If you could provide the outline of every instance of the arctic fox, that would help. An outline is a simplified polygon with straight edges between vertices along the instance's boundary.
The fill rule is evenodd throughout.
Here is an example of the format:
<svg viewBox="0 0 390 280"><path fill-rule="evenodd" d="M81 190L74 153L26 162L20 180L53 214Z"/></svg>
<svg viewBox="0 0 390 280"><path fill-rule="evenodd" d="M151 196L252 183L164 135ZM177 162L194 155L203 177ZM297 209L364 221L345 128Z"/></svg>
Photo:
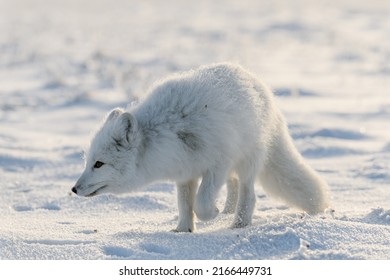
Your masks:
<svg viewBox="0 0 390 280"><path fill-rule="evenodd" d="M128 112L121 109L115 109L107 115L104 123L92 141L86 161L85 170L71 191L81 196L91 196L109 192L116 193L133 191L155 181L168 180L177 182L179 221L175 231L184 232L191 232L195 231L194 214L202 221L213 219L219 212L216 206L217 195L221 187L227 182L228 193L224 212L235 213L232 227L244 227L251 224L255 203L254 185L257 178L267 193L277 196L290 205L301 209L310 214L322 212L328 207L328 187L324 180L312 169L305 162L293 144L284 119L280 111L275 105L272 92L259 80L239 66L226 63L205 66L195 70L175 75L156 84L143 102Z"/></svg>

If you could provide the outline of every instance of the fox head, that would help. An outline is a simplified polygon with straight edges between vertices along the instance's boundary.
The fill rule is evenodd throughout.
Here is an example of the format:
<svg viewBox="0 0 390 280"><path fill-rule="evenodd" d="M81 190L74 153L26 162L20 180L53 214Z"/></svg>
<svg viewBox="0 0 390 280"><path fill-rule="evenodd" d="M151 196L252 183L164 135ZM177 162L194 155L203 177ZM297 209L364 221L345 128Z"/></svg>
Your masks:
<svg viewBox="0 0 390 280"><path fill-rule="evenodd" d="M139 139L137 121L133 115L120 109L115 109L107 116L103 125L92 140L88 154L86 158L85 169L73 188L72 191L78 195L88 197L104 193L121 193L130 191L139 185L137 174L137 163Z"/></svg>

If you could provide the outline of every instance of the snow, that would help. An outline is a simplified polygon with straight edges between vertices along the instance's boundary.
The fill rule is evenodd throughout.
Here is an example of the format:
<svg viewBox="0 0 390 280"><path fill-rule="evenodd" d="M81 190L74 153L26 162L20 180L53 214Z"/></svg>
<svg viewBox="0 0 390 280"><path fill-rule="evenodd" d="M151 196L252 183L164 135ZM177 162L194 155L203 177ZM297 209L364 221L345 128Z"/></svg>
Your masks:
<svg viewBox="0 0 390 280"><path fill-rule="evenodd" d="M0 259L297 259L390 259L390 36L390 5L383 0L293 1L172 1L107 1L0 0ZM119 196L103 195L92 198L82 198L71 194L71 188L83 170L83 153L105 114L114 107L124 107L139 100L153 82L172 73L219 61L238 62L253 72L273 88L278 104L286 116L295 143L306 159L331 185L332 209L321 215L310 216L269 197L257 186L257 202L252 226L241 229L229 229L233 216L221 214L210 222L197 222L197 233L174 233L178 215L175 186L169 182L149 186L141 192ZM218 203L222 209L226 189L222 190Z"/></svg>

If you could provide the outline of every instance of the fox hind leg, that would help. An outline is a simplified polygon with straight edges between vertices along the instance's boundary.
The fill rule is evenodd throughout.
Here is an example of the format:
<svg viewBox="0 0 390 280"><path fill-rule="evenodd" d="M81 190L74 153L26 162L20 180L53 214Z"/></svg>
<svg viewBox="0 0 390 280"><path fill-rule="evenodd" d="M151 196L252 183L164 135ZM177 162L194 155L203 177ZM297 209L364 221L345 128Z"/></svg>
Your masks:
<svg viewBox="0 0 390 280"><path fill-rule="evenodd" d="M227 182L227 196L223 213L227 214L231 214L235 212L236 207L238 199L238 195L239 181L237 177L235 176L230 176Z"/></svg>
<svg viewBox="0 0 390 280"><path fill-rule="evenodd" d="M239 181L238 199L236 208L235 215L232 227L235 228L241 228L250 225L252 221L252 217L255 205L256 199L254 187L256 176L257 164L246 164L241 167L238 171Z"/></svg>

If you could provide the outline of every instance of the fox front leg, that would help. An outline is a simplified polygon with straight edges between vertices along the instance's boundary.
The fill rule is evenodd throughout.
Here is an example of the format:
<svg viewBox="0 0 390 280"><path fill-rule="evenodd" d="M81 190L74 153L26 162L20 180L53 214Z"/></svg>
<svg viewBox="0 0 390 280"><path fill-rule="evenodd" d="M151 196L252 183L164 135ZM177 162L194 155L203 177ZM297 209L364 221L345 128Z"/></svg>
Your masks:
<svg viewBox="0 0 390 280"><path fill-rule="evenodd" d="M218 215L219 211L215 204L216 202L217 195L221 187L224 183L228 172L225 170L209 170L204 174L198 191L196 196L195 203L195 212L198 218L203 221L207 221L213 219Z"/></svg>
<svg viewBox="0 0 390 280"><path fill-rule="evenodd" d="M174 232L194 232L196 228L195 229L194 217L194 213L193 209L196 191L197 185L197 180L192 180L185 183L177 183L177 194L178 204L179 218L178 225Z"/></svg>

